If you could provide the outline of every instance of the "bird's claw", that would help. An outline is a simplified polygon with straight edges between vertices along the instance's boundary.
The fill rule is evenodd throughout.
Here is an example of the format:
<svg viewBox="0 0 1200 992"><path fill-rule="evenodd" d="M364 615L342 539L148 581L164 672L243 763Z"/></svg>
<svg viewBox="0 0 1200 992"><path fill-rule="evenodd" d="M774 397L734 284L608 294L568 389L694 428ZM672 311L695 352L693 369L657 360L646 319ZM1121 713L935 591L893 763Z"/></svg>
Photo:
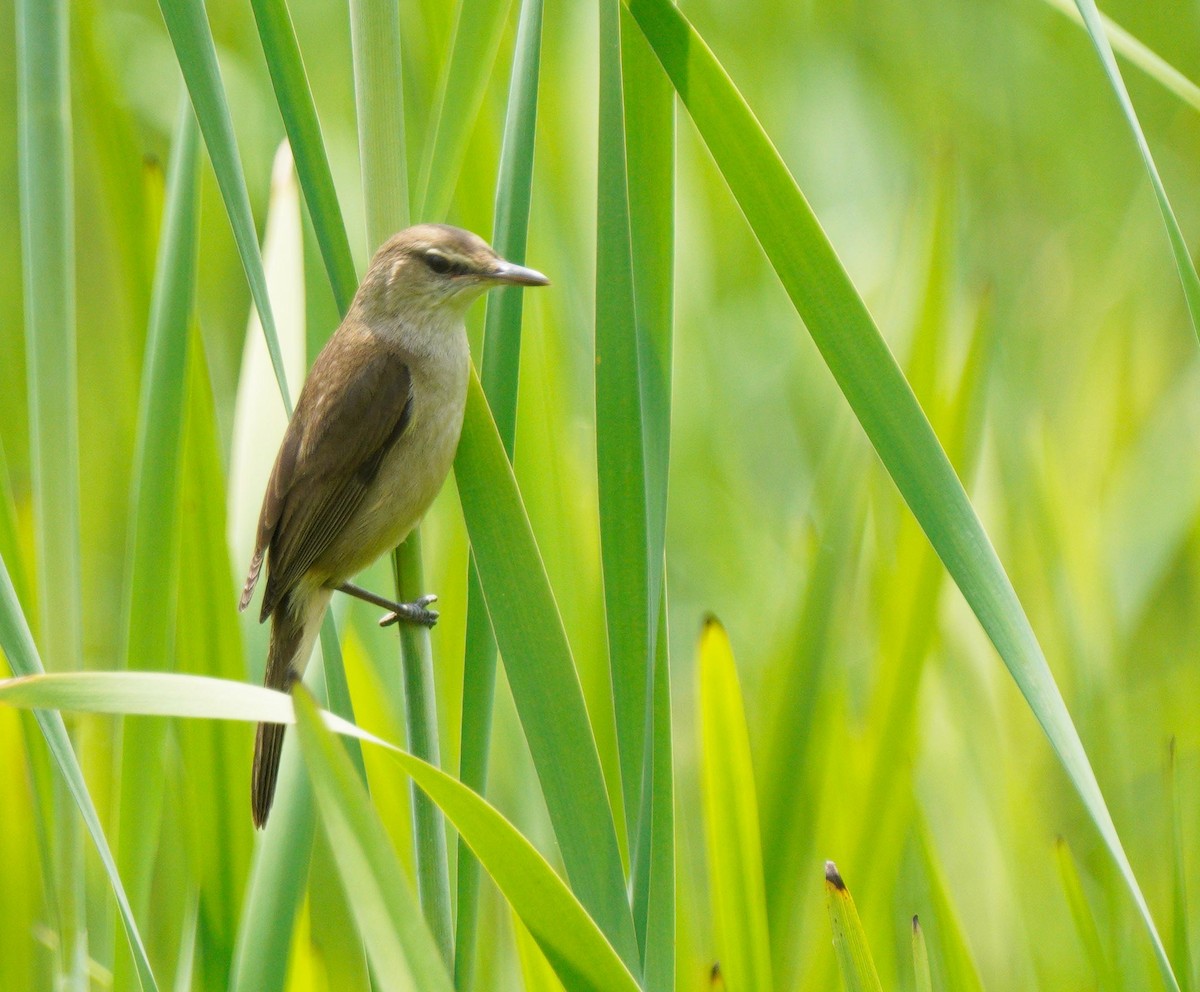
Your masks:
<svg viewBox="0 0 1200 992"><path fill-rule="evenodd" d="M387 627L400 622L431 628L436 624L439 617L439 612L426 608L437 600L437 595L425 595L410 603L397 604L399 609L390 612L379 620L379 627Z"/></svg>

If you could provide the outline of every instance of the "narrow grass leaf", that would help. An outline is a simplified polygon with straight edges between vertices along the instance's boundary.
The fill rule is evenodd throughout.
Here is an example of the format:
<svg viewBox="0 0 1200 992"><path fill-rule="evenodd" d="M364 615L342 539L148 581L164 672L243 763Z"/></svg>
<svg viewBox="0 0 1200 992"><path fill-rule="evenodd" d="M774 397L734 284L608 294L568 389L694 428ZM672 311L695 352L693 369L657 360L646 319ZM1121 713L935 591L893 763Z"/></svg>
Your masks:
<svg viewBox="0 0 1200 992"><path fill-rule="evenodd" d="M531 844L502 815L470 790L438 769L394 748L391 754L437 804L456 827L536 939L566 988L574 992L635 992L639 988L628 967L578 899Z"/></svg>
<svg viewBox="0 0 1200 992"><path fill-rule="evenodd" d="M654 668L647 725L651 736L644 750L641 802L636 834L630 839L634 919L643 953L647 989L673 989L675 968L674 797L666 596L664 572L667 487L670 447L674 285L675 103L673 87L627 9L620 6L621 63L631 257L633 274L646 506L647 615L651 623L648 655Z"/></svg>
<svg viewBox="0 0 1200 992"><path fill-rule="evenodd" d="M198 246L198 134L190 102L183 100L172 146L160 246L153 288L141 386L126 569L124 666L172 668L172 646L179 547L180 486L186 399L188 344ZM146 918L154 861L144 854L155 847L165 780L161 772L164 730L160 723L125 723L120 734L120 833L118 837L118 862L137 916ZM121 985L123 960L114 963Z"/></svg>
<svg viewBox="0 0 1200 992"><path fill-rule="evenodd" d="M1116 976L1111 966L1109 956L1084 890L1074 858L1065 838L1059 837L1056 844L1056 853L1063 889L1074 925L1084 950L1084 955L1094 971L1098 987L1102 989L1114 989L1119 986L1112 984Z"/></svg>
<svg viewBox="0 0 1200 992"><path fill-rule="evenodd" d="M1169 743L1166 787L1171 821L1173 872L1172 879L1173 938L1172 957L1182 992L1190 992L1194 985L1194 971L1191 951L1187 886L1187 865L1183 810L1179 787L1178 763L1175 737Z"/></svg>
<svg viewBox="0 0 1200 992"><path fill-rule="evenodd" d="M1200 88L1172 65L1106 15L1100 13L1100 20L1106 36L1114 51L1181 100L1196 110L1200 110ZM1086 29L1086 24L1074 0L1045 0L1049 5Z"/></svg>
<svg viewBox="0 0 1200 992"><path fill-rule="evenodd" d="M838 384L892 478L1021 689L1115 861L1145 923L1169 988L1177 988L1165 949L1120 840L1081 741L1028 620L980 522L937 439L866 308L793 177L723 68L680 11L665 0L632 0L629 5L684 102L730 188Z"/></svg>
<svg viewBox="0 0 1200 992"><path fill-rule="evenodd" d="M95 845L103 867L112 887L144 992L158 989L141 936L113 856L60 714L43 708L35 710L34 715L68 790L83 818L85 826ZM0 648L6 656L10 667L19 677L38 677L43 670L33 639L18 602L4 561L0 558ZM66 677L77 677L77 673L61 673Z"/></svg>
<svg viewBox="0 0 1200 992"><path fill-rule="evenodd" d="M710 904L714 923L716 951L725 980L733 992L773 988L757 800L745 712L733 654L726 632L715 618L708 618L701 634L699 656L699 716L705 838L710 882Z"/></svg>
<svg viewBox="0 0 1200 992"><path fill-rule="evenodd" d="M290 415L292 407L282 356L256 236L254 222L225 92L221 81L214 42L202 0L160 0L160 8L188 89L213 167L254 303L260 319L273 370L286 411Z"/></svg>
<svg viewBox="0 0 1200 992"><path fill-rule="evenodd" d="M406 155L399 18L399 5L381 0L350 0L350 18L353 67L362 183L367 205L367 224L370 251L374 251L389 235L408 225L410 213Z"/></svg>
<svg viewBox="0 0 1200 992"><path fill-rule="evenodd" d="M380 819L372 808L365 789L345 750L323 726L313 697L302 690L295 695L296 720L301 747L323 825L380 987L425 992L450 992L453 986L442 962L440 951L426 924Z"/></svg>
<svg viewBox="0 0 1200 992"><path fill-rule="evenodd" d="M833 862L826 862L825 881L827 904L833 936L833 944L846 992L883 992L862 924L850 893Z"/></svg>
<svg viewBox="0 0 1200 992"><path fill-rule="evenodd" d="M915 984L917 992L932 992L933 988L928 952L923 930L920 924L918 917L914 915L912 919L912 944Z"/></svg>
<svg viewBox="0 0 1200 992"><path fill-rule="evenodd" d="M198 323L192 321L187 369L189 379L181 487L186 526L179 528L180 566L175 591L175 655L178 672L245 679L246 657L235 609L236 589L226 542L225 478L220 437L207 360ZM182 817L182 851L194 871L188 882L197 889L200 916L196 962L199 988L228 990L245 885L255 836L248 824L244 798L249 790L251 728L227 724L189 720L172 728L181 754L186 756L178 787L184 809L196 812ZM230 798L213 803L212 796Z"/></svg>
<svg viewBox="0 0 1200 992"><path fill-rule="evenodd" d="M346 233L315 106L292 21L285 0L252 0L252 8L276 97L331 287L340 310L344 313L356 290L357 282L349 241Z"/></svg>
<svg viewBox="0 0 1200 992"><path fill-rule="evenodd" d="M1181 282L1194 331L1200 337L1200 279L1188 249L1186 240L1176 218L1115 58L1113 51L1094 0L1075 0L1080 15L1142 158L1144 166L1158 204Z"/></svg>
<svg viewBox="0 0 1200 992"><path fill-rule="evenodd" d="M639 341L632 260L620 28L620 0L600 0L599 58L600 70L596 248L595 341L596 448L601 546L610 673L627 833L632 838L638 836L653 658L651 628L658 618L650 615L648 524Z"/></svg>
<svg viewBox="0 0 1200 992"><path fill-rule="evenodd" d="M543 0L521 0L497 183L492 245L501 257L525 264L532 186L541 54ZM462 782L480 795L486 794L495 686L496 644L473 554L469 561L467 622L463 682L462 722L459 775ZM510 461L514 453L524 292L518 287L501 287L488 294L480 375L483 389L496 421L501 442ZM455 960L455 983L458 988L470 988L474 973L479 909L479 864L460 837L458 855Z"/></svg>
<svg viewBox="0 0 1200 992"><path fill-rule="evenodd" d="M28 406L39 638L47 665L56 671L82 667L82 588L76 326L75 202L70 77L70 4L62 0L16 2L17 161L26 364L24 380ZM48 862L48 899L56 928L58 980L75 985L85 984L89 947L82 837L67 794L84 784L70 777L75 758L65 736L48 740L67 778L53 778L51 827L55 856Z"/></svg>
<svg viewBox="0 0 1200 992"><path fill-rule="evenodd" d="M416 202L420 204L418 216L431 220L441 219L448 211L453 191L462 168L468 140L479 115L487 85L493 69L513 0L463 0L457 5L450 55L439 83L428 132L430 136L421 174Z"/></svg>
<svg viewBox="0 0 1200 992"><path fill-rule="evenodd" d="M477 377L472 373L455 469L462 508L499 648L572 889L631 971L637 969L638 953L620 858L613 815L608 803L599 757L570 648L517 485Z"/></svg>

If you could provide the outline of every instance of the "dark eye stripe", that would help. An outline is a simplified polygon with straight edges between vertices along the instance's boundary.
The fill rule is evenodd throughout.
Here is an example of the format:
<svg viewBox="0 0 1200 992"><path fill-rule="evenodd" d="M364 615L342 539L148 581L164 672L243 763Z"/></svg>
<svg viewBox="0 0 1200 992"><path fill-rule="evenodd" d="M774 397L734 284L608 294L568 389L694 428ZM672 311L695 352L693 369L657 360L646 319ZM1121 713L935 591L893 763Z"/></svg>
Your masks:
<svg viewBox="0 0 1200 992"><path fill-rule="evenodd" d="M469 267L461 262L453 260L435 249L430 249L423 253L422 257L427 266L434 272L441 275L463 275L470 271Z"/></svg>

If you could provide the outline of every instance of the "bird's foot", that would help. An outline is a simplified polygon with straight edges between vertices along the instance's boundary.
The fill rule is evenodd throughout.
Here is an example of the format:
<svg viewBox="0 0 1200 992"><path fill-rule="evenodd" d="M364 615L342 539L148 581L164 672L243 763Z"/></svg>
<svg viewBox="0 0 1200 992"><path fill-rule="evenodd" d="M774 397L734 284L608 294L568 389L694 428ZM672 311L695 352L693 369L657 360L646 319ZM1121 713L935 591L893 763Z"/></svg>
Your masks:
<svg viewBox="0 0 1200 992"><path fill-rule="evenodd" d="M379 627L386 627L401 622L431 628L435 625L439 617L439 612L426 608L437 600L437 596L430 594L421 597L411 603L396 603L392 611L379 620Z"/></svg>

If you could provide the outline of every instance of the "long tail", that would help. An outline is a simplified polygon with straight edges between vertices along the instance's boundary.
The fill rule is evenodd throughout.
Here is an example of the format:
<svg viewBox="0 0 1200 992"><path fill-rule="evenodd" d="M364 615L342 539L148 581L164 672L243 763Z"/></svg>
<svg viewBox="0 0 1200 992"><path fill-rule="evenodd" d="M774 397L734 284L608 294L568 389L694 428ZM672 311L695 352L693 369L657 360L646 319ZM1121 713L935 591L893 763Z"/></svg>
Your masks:
<svg viewBox="0 0 1200 992"><path fill-rule="evenodd" d="M285 597L272 614L272 629L264 683L266 687L288 691L304 670L329 600L329 594L324 590L297 604L291 596ZM257 828L264 827L273 802L285 729L285 724L261 723L257 727L252 774L251 795L253 820Z"/></svg>

